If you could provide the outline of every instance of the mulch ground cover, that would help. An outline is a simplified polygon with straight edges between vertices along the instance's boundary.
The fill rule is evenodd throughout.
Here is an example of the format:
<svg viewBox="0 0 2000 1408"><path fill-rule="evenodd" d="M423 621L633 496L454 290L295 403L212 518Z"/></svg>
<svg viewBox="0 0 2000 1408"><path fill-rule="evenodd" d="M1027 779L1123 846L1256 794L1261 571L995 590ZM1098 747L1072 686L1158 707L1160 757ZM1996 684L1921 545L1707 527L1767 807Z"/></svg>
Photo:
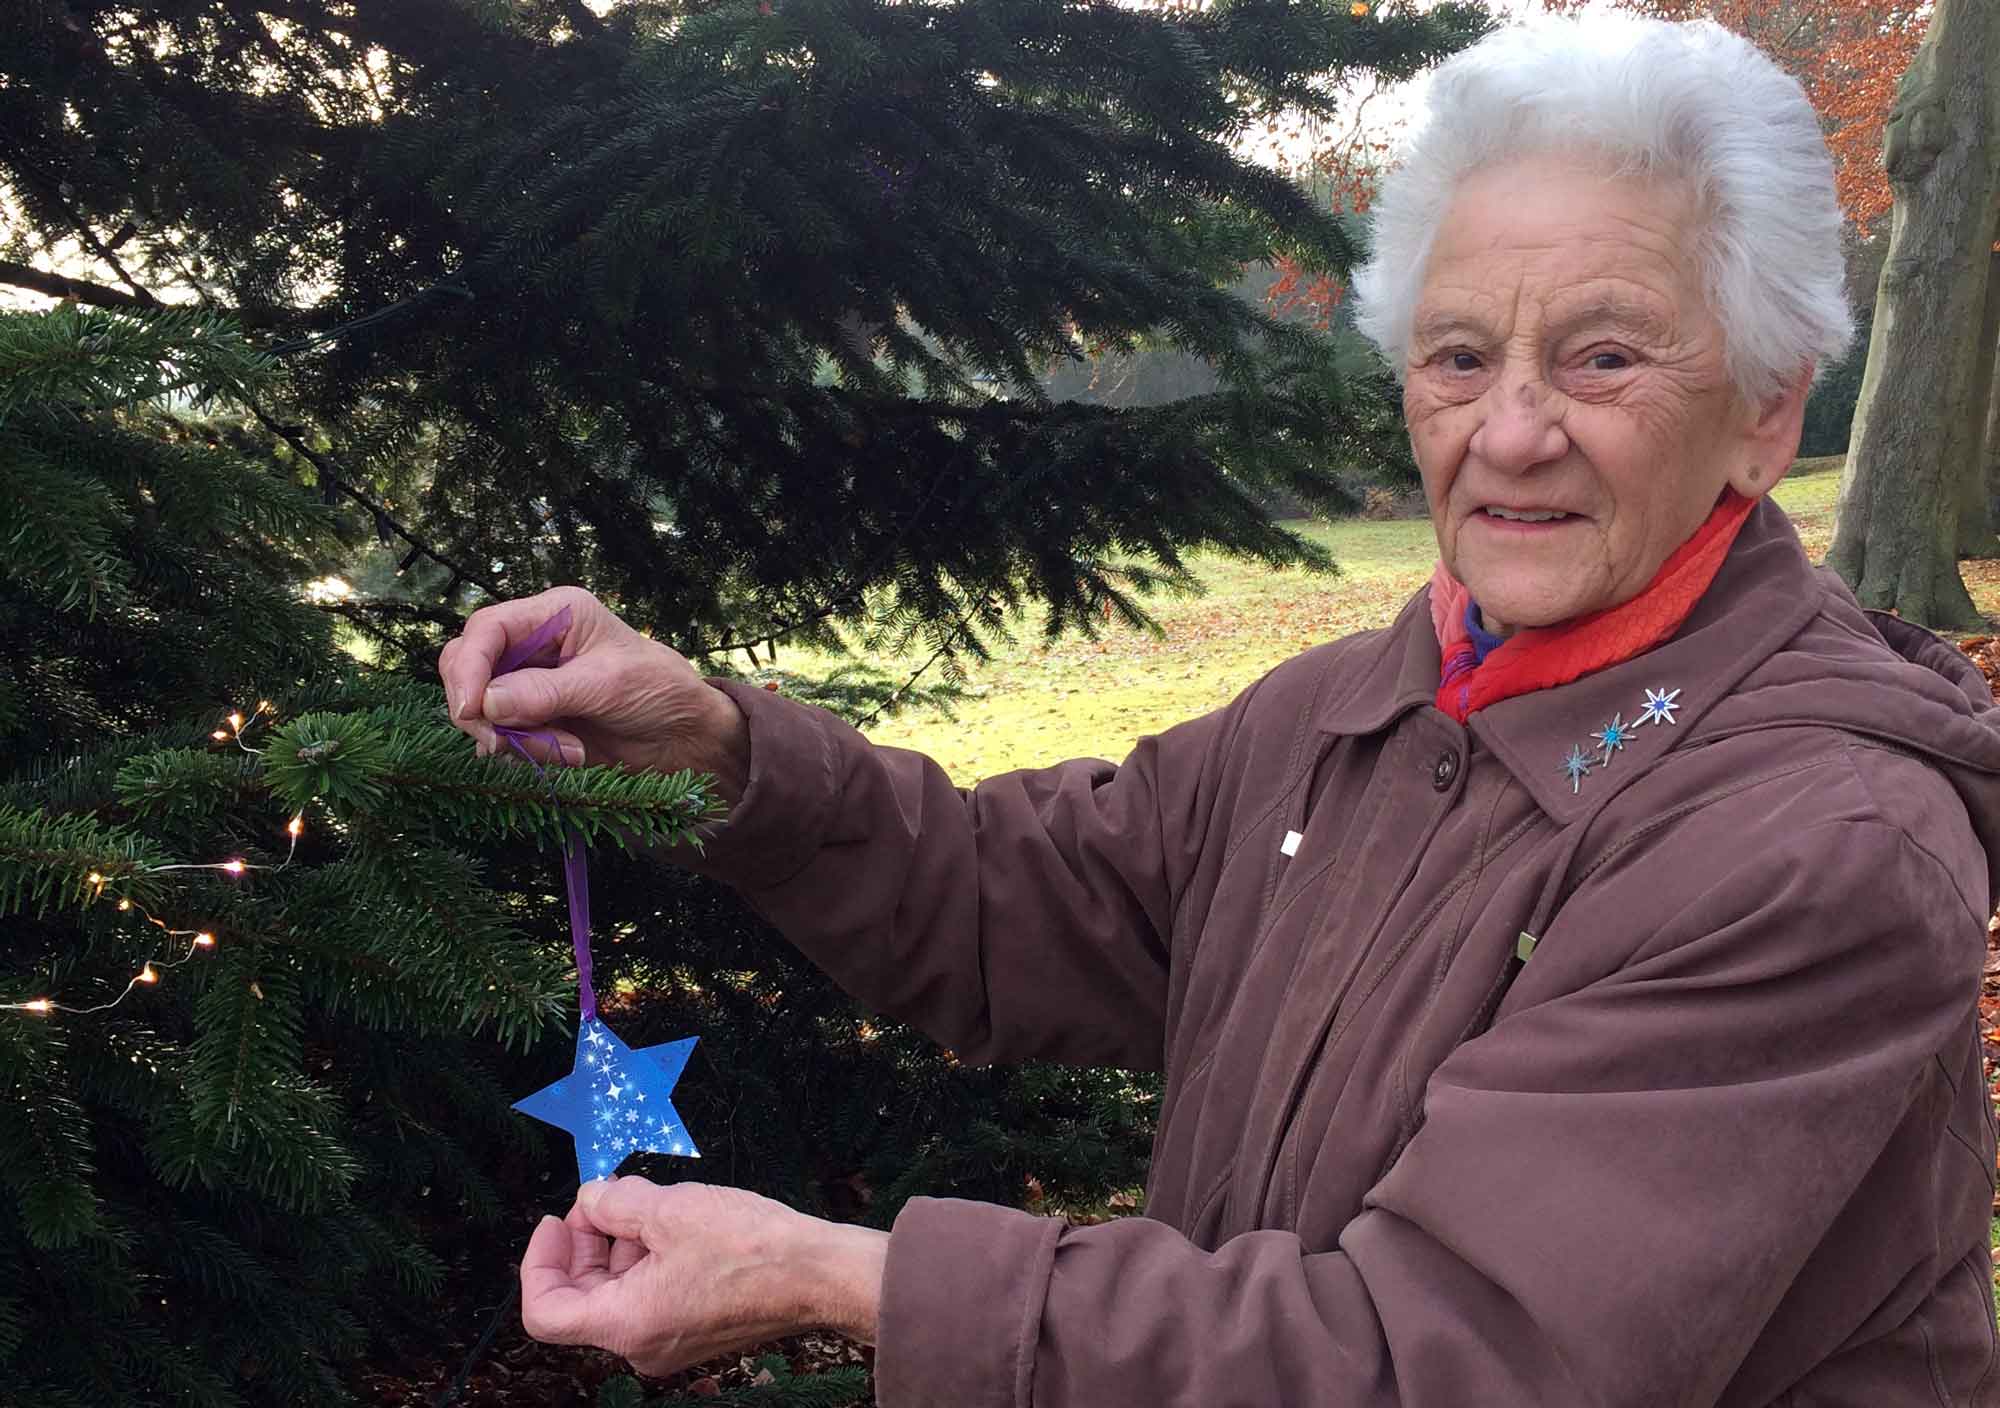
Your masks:
<svg viewBox="0 0 2000 1408"><path fill-rule="evenodd" d="M476 1361L460 1392L447 1397L494 1307L490 1303L453 1318L453 1333L441 1336L432 1350L408 1350L402 1363L360 1377L359 1401L382 1408L425 1408L447 1401L455 1408L596 1408L607 1382L633 1376L625 1361L603 1351L538 1344L521 1331L517 1312L510 1312L494 1342ZM807 1334L709 1362L668 1377L639 1379L646 1408L675 1403L749 1404L765 1398L781 1401L773 1384L773 1356L785 1361L779 1372L798 1378L859 1366L872 1371L873 1351L834 1335ZM872 1393L864 1392L845 1401L856 1405L873 1404Z"/></svg>

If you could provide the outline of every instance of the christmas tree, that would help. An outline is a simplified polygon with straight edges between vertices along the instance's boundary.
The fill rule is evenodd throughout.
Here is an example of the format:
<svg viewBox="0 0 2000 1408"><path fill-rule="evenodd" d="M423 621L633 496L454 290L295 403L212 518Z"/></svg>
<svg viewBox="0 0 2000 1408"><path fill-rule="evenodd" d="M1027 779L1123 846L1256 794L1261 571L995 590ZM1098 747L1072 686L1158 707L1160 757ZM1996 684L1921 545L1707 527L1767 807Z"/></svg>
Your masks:
<svg viewBox="0 0 2000 1408"><path fill-rule="evenodd" d="M142 320L69 306L46 315L0 314L0 494L11 510L0 558L0 918L0 1370L10 1393L37 1404L336 1402L343 1394L335 1368L358 1353L392 1286L412 1297L436 1289L442 1269L423 1224L427 1203L490 1222L501 1196L482 1170L522 1140L489 1051L561 1027L573 989L555 948L525 941L551 903L545 883L510 888L496 861L535 870L536 847L569 829L644 843L684 837L709 809L698 780L586 769L549 778L474 757L443 718L436 691L360 669L332 648L327 617L289 591L341 551L327 510L231 445L226 418L201 412L201 396L255 397L270 368L210 317L172 312Z"/></svg>

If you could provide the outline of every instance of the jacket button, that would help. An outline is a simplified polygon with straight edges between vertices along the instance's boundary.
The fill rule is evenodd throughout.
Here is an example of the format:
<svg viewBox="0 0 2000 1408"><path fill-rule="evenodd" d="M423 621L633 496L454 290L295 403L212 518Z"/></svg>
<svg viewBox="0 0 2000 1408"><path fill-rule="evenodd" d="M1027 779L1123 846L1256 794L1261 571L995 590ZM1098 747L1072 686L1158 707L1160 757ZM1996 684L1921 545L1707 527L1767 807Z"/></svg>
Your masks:
<svg viewBox="0 0 2000 1408"><path fill-rule="evenodd" d="M1459 764L1457 754L1447 750L1439 756L1433 771L1433 783L1435 790L1442 792L1449 789L1457 776Z"/></svg>

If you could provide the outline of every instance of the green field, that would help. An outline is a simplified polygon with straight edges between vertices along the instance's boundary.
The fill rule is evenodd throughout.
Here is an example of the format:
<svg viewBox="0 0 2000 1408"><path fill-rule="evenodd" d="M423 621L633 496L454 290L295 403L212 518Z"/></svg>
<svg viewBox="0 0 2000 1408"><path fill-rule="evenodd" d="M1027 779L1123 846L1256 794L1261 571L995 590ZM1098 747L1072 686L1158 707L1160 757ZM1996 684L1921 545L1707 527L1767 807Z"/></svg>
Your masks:
<svg viewBox="0 0 2000 1408"><path fill-rule="evenodd" d="M962 786L993 773L1082 755L1122 759L1136 738L1221 705L1275 664L1304 649L1360 629L1385 625L1428 578L1436 557L1428 521L1349 521L1293 523L1295 530L1329 548L1341 567L1337 576L1273 570L1216 557L1197 559L1203 595L1155 601L1152 609L1165 631L1160 638L1125 629L1108 629L1098 641L1068 639L1044 646L1034 621L1023 622L1018 642L968 670L968 693L950 717L935 709L917 709L879 723L868 732L878 742L914 747L935 757ZM1824 552L1831 530L1838 474L1825 472L1792 476L1776 491L1815 557ZM1975 579L1974 592L1989 615L2000 610L2000 587L1983 590ZM793 651L779 663L809 672L825 663Z"/></svg>
<svg viewBox="0 0 2000 1408"><path fill-rule="evenodd" d="M1192 558L1204 590L1199 596L1155 599L1148 605L1164 631L1161 637L1111 626L1095 641L1073 638L1042 645L1039 616L1019 622L1015 643L997 645L990 663L967 665L965 696L950 711L914 707L867 729L876 742L918 749L939 761L962 786L1001 771L1082 756L1122 759L1137 738L1226 703L1270 668L1300 651L1358 630L1386 625L1428 578L1435 562L1435 542L1427 520L1371 521L1352 519L1332 523L1300 519L1286 526L1330 550L1339 566L1337 574L1279 571L1214 555ZM1817 561L1831 538L1840 457L1801 462L1775 493ZM2000 617L2000 561L1962 564L1975 601L1989 617ZM811 676L824 676L841 662L818 652L783 648L776 665ZM863 656L896 678L907 677L928 654L921 651L905 657ZM366 638L346 634L343 648L372 663L377 647Z"/></svg>

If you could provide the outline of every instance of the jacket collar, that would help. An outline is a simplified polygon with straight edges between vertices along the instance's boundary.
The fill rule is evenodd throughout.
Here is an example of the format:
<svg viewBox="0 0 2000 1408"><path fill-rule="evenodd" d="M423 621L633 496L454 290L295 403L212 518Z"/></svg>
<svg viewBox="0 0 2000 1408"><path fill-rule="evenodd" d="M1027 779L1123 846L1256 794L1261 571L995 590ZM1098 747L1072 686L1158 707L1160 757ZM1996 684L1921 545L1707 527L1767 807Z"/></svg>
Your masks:
<svg viewBox="0 0 2000 1408"><path fill-rule="evenodd" d="M1781 510L1766 498L1750 515L1713 583L1676 635L1647 653L1565 685L1501 701L1474 714L1468 728L1507 767L1545 812L1564 824L1603 804L1693 732L1704 714L1802 629L1821 607L1821 590L1792 526ZM1441 662L1425 588L1353 663L1353 686L1322 705L1316 724L1323 731L1350 735L1377 732L1414 709L1429 709L1446 730L1459 727L1433 706ZM1634 724L1644 712L1649 691L1677 691L1673 723ZM1616 720L1633 732L1607 765L1597 734ZM1593 764L1574 786L1562 763L1574 747Z"/></svg>

